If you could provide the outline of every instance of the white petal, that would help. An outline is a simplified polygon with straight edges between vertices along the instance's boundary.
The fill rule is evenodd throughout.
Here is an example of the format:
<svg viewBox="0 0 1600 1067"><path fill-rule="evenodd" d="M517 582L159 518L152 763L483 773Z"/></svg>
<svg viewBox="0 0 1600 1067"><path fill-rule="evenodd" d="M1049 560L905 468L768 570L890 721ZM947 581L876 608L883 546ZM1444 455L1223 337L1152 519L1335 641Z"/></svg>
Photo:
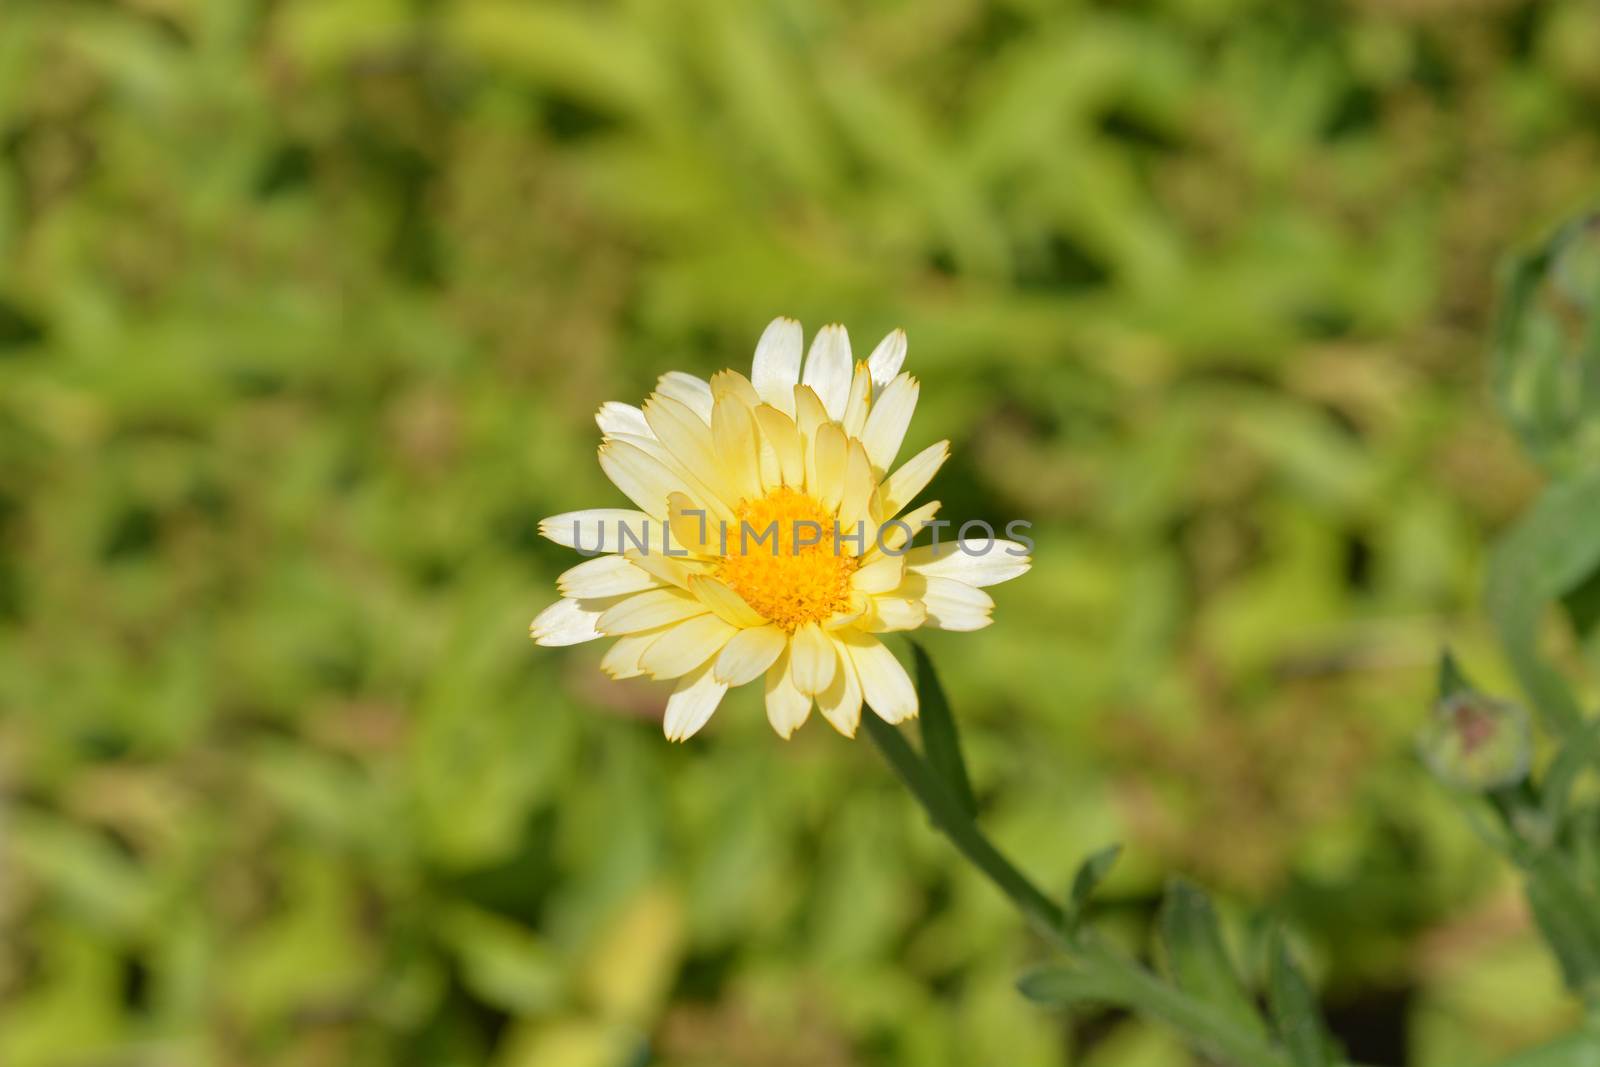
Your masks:
<svg viewBox="0 0 1600 1067"><path fill-rule="evenodd" d="M714 666L714 672L717 677L731 686L739 686L753 680L769 668L787 647L788 637L778 626L768 626L739 630L725 645Z"/></svg>
<svg viewBox="0 0 1600 1067"><path fill-rule="evenodd" d="M838 665L830 685L816 699L822 714L835 729L846 737L854 737L859 724L862 702L862 693L860 683L848 653L840 642L830 638Z"/></svg>
<svg viewBox="0 0 1600 1067"><path fill-rule="evenodd" d="M990 540L970 538L958 541L943 541L936 545L922 546L910 550L904 557L908 569L930 577L952 578L971 586L988 586L1016 578L1029 570L1032 561L1023 546L1015 542L1000 539Z"/></svg>
<svg viewBox="0 0 1600 1067"><path fill-rule="evenodd" d="M651 574L638 568L624 556L608 555L586 561L568 570L558 577L557 586L563 596L575 598L602 598L644 591L660 584Z"/></svg>
<svg viewBox="0 0 1600 1067"><path fill-rule="evenodd" d="M530 624L530 636L540 645L555 647L578 644L604 636L595 626L602 612L585 607L575 600L563 598L540 612Z"/></svg>
<svg viewBox="0 0 1600 1067"><path fill-rule="evenodd" d="M657 627L688 618L707 613L710 609L697 598L676 588L661 588L634 595L610 607L600 615L594 626L604 633L619 635Z"/></svg>
<svg viewBox="0 0 1600 1067"><path fill-rule="evenodd" d="M951 631L968 631L980 629L991 624L994 602L990 596L982 590L953 579L934 577L925 578L908 574L907 581L902 584L902 590L914 588L914 578L923 583L919 597L927 608L927 626Z"/></svg>
<svg viewBox="0 0 1600 1067"><path fill-rule="evenodd" d="M794 633L790 648L791 659L790 672L797 689L806 696L814 696L825 690L832 681L838 659L832 643L814 621L799 627Z"/></svg>
<svg viewBox="0 0 1600 1067"><path fill-rule="evenodd" d="M643 544L655 522L645 512L629 509L590 509L559 514L542 520L539 525L540 534L555 543L587 553L617 552L631 544Z"/></svg>
<svg viewBox="0 0 1600 1067"><path fill-rule="evenodd" d="M640 656L639 665L645 672L658 679L676 678L695 669L717 655L738 630L715 615L706 614L685 620L669 627Z"/></svg>
<svg viewBox="0 0 1600 1067"><path fill-rule="evenodd" d="M803 338L801 325L797 320L781 317L773 320L763 333L757 345L752 366L751 381L761 399L784 413L792 413L793 388L799 380Z"/></svg>
<svg viewBox="0 0 1600 1067"><path fill-rule="evenodd" d="M887 335L874 349L867 361L873 384L881 389L894 379L899 372L905 358L907 349L907 338L904 330L897 328Z"/></svg>
<svg viewBox="0 0 1600 1067"><path fill-rule="evenodd" d="M683 372L673 371L661 376L657 384L657 392L679 401L687 406L709 425L713 399L710 385L705 380Z"/></svg>
<svg viewBox="0 0 1600 1067"><path fill-rule="evenodd" d="M840 420L844 415L851 384L853 364L848 336L844 326L832 324L823 328L815 337L807 355L802 383L812 388L821 400L831 419Z"/></svg>
<svg viewBox="0 0 1600 1067"><path fill-rule="evenodd" d="M790 669L791 656L787 650L769 669L766 676L765 703L770 724L781 737L787 740L809 715L813 699L801 693L794 683Z"/></svg>
<svg viewBox="0 0 1600 1067"><path fill-rule="evenodd" d="M896 515L926 487L949 456L949 441L945 440L935 443L917 454L890 475L880 486L878 492L881 515Z"/></svg>
<svg viewBox="0 0 1600 1067"><path fill-rule="evenodd" d="M640 408L616 401L609 401L602 404L595 416L596 422L604 434L628 433L643 436L651 436L651 430Z"/></svg>
<svg viewBox="0 0 1600 1067"><path fill-rule="evenodd" d="M848 653L860 683L865 701L885 722L896 723L915 716L918 711L917 693L908 674L887 647L870 635L854 630L845 630L838 633L837 638Z"/></svg>
<svg viewBox="0 0 1600 1067"><path fill-rule="evenodd" d="M729 687L713 677L709 663L699 670L683 677L668 700L663 722L664 732L669 740L682 741L699 731L710 718Z"/></svg>
<svg viewBox="0 0 1600 1067"><path fill-rule="evenodd" d="M920 389L918 381L908 374L901 374L886 387L872 408L862 433L862 439L875 472L882 473L891 466L898 453L914 412Z"/></svg>

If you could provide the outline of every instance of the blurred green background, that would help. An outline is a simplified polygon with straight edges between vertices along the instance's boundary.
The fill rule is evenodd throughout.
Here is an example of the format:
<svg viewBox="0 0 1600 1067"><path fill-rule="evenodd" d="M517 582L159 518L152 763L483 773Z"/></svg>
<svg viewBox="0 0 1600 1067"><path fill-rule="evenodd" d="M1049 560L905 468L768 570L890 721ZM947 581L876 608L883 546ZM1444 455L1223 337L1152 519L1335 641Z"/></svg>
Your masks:
<svg viewBox="0 0 1600 1067"><path fill-rule="evenodd" d="M1509 883L1412 756L1438 645L1450 639L1483 678L1503 683L1476 610L1483 548L1538 485L1485 402L1483 345L1498 257L1595 193L1600 145L1600 8L1589 0L1248 0L526 3L507 0L0 0L0 1064L807 1067L1174 1067L1192 1062L1169 1037L1118 1015L1060 1017L1027 1005L1010 983L1040 951L998 896L934 836L872 752L814 722L784 745L743 691L686 747L661 740L659 687L605 682L595 648L534 649L525 628L573 556L536 536L543 515L622 502L594 464L596 405L642 398L662 371L746 366L758 331L777 313L850 326L859 352L902 324L925 389L909 447L952 437L956 456L934 487L952 516L1036 522L1034 573L1000 590L996 626L928 639L962 718L988 826L1043 883L1063 887L1082 852L1118 838L1130 847L1109 888L1108 922L1140 946L1165 875L1180 871L1219 890L1246 956L1268 917L1289 921L1351 1051L1374 1063L1464 1067L1563 1028L1574 1015Z"/></svg>

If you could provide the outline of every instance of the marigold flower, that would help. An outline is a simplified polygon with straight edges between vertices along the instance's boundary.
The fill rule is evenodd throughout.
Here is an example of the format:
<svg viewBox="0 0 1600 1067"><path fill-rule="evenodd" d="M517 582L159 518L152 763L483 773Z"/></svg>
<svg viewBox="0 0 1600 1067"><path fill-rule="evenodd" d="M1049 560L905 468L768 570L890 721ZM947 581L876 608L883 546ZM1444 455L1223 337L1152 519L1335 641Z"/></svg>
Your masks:
<svg viewBox="0 0 1600 1067"><path fill-rule="evenodd" d="M1026 545L996 538L946 539L932 546L906 547L940 509L936 500L907 511L947 458L950 443L941 440L894 469L921 387L900 369L907 349L904 331L895 330L858 364L843 326L825 326L814 339L803 365L800 323L781 317L768 326L757 345L750 378L730 369L705 380L680 372L667 373L642 408L610 401L595 416L603 434L600 467L638 509L596 509L556 515L540 523L544 537L595 556L559 576L561 599L534 618L530 634L541 645L562 646L612 636L601 667L614 678L678 679L663 718L667 738L684 740L704 726L728 689L765 676L765 704L772 727L786 739L807 719L814 704L840 733L854 737L863 703L891 724L916 715L919 703L910 677L876 635L924 626L969 631L989 625L993 602L982 587L1018 577L1031 565Z"/></svg>

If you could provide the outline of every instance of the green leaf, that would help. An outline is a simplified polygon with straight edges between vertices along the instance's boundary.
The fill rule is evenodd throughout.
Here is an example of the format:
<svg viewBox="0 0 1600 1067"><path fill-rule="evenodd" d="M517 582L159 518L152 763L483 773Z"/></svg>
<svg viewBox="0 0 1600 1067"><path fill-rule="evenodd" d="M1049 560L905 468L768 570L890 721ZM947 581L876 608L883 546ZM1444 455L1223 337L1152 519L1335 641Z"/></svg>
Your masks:
<svg viewBox="0 0 1600 1067"><path fill-rule="evenodd" d="M1564 856L1546 852L1525 866L1526 888L1531 910L1545 938L1558 957L1566 983L1578 995L1600 990L1600 900L1575 877Z"/></svg>
<svg viewBox="0 0 1600 1067"><path fill-rule="evenodd" d="M1090 855L1083 861L1074 877L1067 913L1068 925L1076 925L1081 918L1093 893L1109 872L1120 855L1122 846L1118 844L1113 844Z"/></svg>
<svg viewBox="0 0 1600 1067"><path fill-rule="evenodd" d="M1126 995L1103 979L1071 965L1050 965L1027 972L1017 981L1017 988L1029 1000L1049 1006L1062 1006L1087 1003L1121 1005L1127 1003Z"/></svg>
<svg viewBox="0 0 1600 1067"><path fill-rule="evenodd" d="M1486 603L1511 665L1540 715L1562 734L1574 733L1583 721L1581 708L1562 674L1543 657L1538 644L1546 607L1583 586L1600 566L1600 540L1592 532L1600 528L1600 470L1548 488L1533 508L1499 546L1491 560Z"/></svg>
<svg viewBox="0 0 1600 1067"><path fill-rule="evenodd" d="M943 780L955 800L969 816L977 815L977 806L961 751L957 727L947 699L930 659L919 643L911 642L916 672L916 679L920 708L920 720L925 760Z"/></svg>
<svg viewBox="0 0 1600 1067"><path fill-rule="evenodd" d="M1243 986L1224 945L1214 909L1205 893L1185 880L1175 879L1169 887L1161 912L1161 927L1171 973L1179 987L1212 1005L1241 1028L1263 1036L1264 1029L1252 999Z"/></svg>
<svg viewBox="0 0 1600 1067"><path fill-rule="evenodd" d="M1268 1001L1277 1033L1295 1067L1333 1067L1335 1061L1322 1022L1315 995L1290 954L1286 938L1279 930L1273 937L1269 950Z"/></svg>

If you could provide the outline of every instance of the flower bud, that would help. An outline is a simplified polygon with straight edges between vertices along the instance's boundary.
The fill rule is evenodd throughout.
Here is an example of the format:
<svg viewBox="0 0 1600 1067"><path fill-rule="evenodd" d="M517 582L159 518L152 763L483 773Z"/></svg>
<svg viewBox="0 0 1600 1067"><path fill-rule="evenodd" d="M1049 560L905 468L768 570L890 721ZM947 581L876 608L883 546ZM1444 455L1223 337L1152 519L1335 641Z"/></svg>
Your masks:
<svg viewBox="0 0 1600 1067"><path fill-rule="evenodd" d="M1531 735L1528 715L1522 707L1463 688L1441 698L1435 705L1432 719L1419 741L1422 757L1432 772L1445 783L1463 789L1486 792L1515 784L1527 776L1531 758Z"/></svg>

